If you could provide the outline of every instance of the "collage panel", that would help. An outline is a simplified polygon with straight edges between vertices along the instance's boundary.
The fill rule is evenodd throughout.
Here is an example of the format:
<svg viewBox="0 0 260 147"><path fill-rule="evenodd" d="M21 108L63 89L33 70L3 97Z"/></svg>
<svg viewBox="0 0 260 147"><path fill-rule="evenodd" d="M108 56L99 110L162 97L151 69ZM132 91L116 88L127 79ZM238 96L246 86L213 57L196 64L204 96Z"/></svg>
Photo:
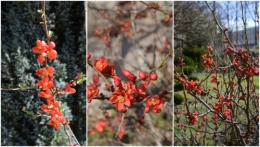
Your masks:
<svg viewBox="0 0 260 147"><path fill-rule="evenodd" d="M120 1L112 1L106 2L88 1L87 14L88 24L87 63L87 95L88 133L88 146L172 146L172 137L173 133L172 124L173 120L172 97L173 75L172 70L173 64L172 35L172 17L173 7L172 2L158 2Z"/></svg>
<svg viewBox="0 0 260 147"><path fill-rule="evenodd" d="M1 1L1 146L86 146L86 42L84 2L54 1L45 2L37 1Z"/></svg>
<svg viewBox="0 0 260 147"><path fill-rule="evenodd" d="M182 1L174 1L174 89L174 146L259 146L259 1L212 1L208 2Z"/></svg>

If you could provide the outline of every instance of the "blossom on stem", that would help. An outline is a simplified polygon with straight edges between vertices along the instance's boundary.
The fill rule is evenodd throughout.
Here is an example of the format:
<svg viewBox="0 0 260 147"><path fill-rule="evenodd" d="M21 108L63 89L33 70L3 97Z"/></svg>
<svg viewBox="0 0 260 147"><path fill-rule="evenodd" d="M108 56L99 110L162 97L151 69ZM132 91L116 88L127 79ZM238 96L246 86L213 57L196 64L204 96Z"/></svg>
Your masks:
<svg viewBox="0 0 260 147"><path fill-rule="evenodd" d="M128 106L128 108L131 104L129 97L129 95L125 92L120 91L122 90L117 90L113 92L111 97L110 98L110 102L112 103L116 103L116 108L119 112L120 111L124 109L124 105Z"/></svg>

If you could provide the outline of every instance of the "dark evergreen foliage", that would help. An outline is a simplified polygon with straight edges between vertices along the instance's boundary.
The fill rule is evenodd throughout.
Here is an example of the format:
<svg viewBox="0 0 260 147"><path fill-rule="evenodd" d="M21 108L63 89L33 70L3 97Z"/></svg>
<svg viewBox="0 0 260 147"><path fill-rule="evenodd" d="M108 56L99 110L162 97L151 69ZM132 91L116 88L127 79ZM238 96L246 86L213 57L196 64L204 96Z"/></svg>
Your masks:
<svg viewBox="0 0 260 147"><path fill-rule="evenodd" d="M42 25L40 25L41 18L41 14L36 11L42 8L41 2L35 2L17 1L13 2L1 1L1 88L35 87L39 78L34 74L40 65L37 61L37 55L32 52L32 47L36 45L36 39L45 40L44 30ZM84 6L84 2L64 2L46 2L46 13L48 24L48 29L54 32L54 36L50 39L56 44L56 49L59 57L54 61L50 61L47 63L55 68L54 78L56 87L62 87L72 79L80 72L86 73L86 50L85 29L84 25L85 21ZM1 91L1 146L22 146L69 145L65 133L62 128L57 132L52 126L48 125L49 119L45 117L38 117L34 119L25 112L21 111L24 106L27 111L44 113L40 109L41 104L46 103L44 99L40 98L37 90L29 90L25 91ZM76 86L77 93L63 96L57 96L56 99L67 106L63 113L65 117L71 119L70 125L77 138L81 145L86 145L86 83Z"/></svg>

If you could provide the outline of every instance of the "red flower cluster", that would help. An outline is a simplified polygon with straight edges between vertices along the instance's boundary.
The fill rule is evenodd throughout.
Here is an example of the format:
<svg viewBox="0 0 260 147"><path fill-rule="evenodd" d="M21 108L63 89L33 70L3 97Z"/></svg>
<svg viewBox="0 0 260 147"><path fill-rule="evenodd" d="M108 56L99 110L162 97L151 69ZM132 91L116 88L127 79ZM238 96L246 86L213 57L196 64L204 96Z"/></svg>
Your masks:
<svg viewBox="0 0 260 147"><path fill-rule="evenodd" d="M110 97L109 101L112 103L116 104L116 109L121 112L126 112L127 110L126 108L131 106L131 105L137 101L144 100L146 100L145 113L149 112L150 108L154 113L159 113L165 101L164 98L165 94L167 94L167 91L154 97L150 96L145 93L146 89L150 82L150 80L157 80L157 74L153 73L150 73L148 77L144 70L139 73L140 80L144 82L142 83L137 86L135 83L137 78L133 73L128 70L124 69L122 71L123 75L129 79L130 80L123 83L122 84L122 79L116 74L114 65L109 65L107 59L103 57L102 57L98 60L94 60L94 67L100 72L107 78L109 78L113 79L116 89L112 91L112 95ZM90 84L88 87L88 102L91 102L92 99L98 95L99 91L96 87L99 87L94 84Z"/></svg>
<svg viewBox="0 0 260 147"><path fill-rule="evenodd" d="M186 84L184 84L186 91L187 89L188 93L194 92L199 95L203 92L204 88L203 87L198 85L198 81L192 81L194 80L187 81L189 80L181 81Z"/></svg>
<svg viewBox="0 0 260 147"><path fill-rule="evenodd" d="M122 27L121 25L121 31L124 32L125 32L131 28L131 23L128 21L124 23Z"/></svg>
<svg viewBox="0 0 260 147"><path fill-rule="evenodd" d="M38 87L42 90L39 92L39 96L46 99L47 100L47 104L48 105L44 104L40 107L42 111L43 111L50 114L51 118L49 124L53 126L56 130L59 130L59 123L65 123L66 121L62 114L60 110L60 104L59 102L55 100L55 94L61 92L56 90L53 81L53 75L55 70L52 66L46 65L46 67L41 68L36 71L36 75L40 77L42 77L42 79L38 80ZM37 60L41 63L47 59L47 58L53 60L57 58L57 53L54 49L55 45L52 41L48 45L43 41L37 40L36 43L37 45L32 49L34 53L40 53ZM77 91L73 88L71 88L72 84L67 84L64 89L64 91L71 93L75 93Z"/></svg>
<svg viewBox="0 0 260 147"><path fill-rule="evenodd" d="M212 56L209 52L208 56L207 54L202 55L203 61L204 59L203 64L205 68L211 67L215 65L215 63L212 59Z"/></svg>
<svg viewBox="0 0 260 147"><path fill-rule="evenodd" d="M161 109L165 102L165 100L163 100L161 95L157 95L156 97L148 96L146 99L146 105L144 110L146 113L149 112L149 111L151 108L153 112L156 113L160 113L161 111Z"/></svg>
<svg viewBox="0 0 260 147"><path fill-rule="evenodd" d="M57 130L59 130L59 123L65 123L65 119L62 114L63 113L59 110L60 106L60 103L58 101L52 100L47 100L47 103L48 105L43 104L40 108L41 108L41 110L45 112L50 113L51 117L51 119L49 123L50 125L55 126L53 127Z"/></svg>
<svg viewBox="0 0 260 147"><path fill-rule="evenodd" d="M99 76L94 74L93 77L93 84L89 84L91 85L87 86L87 90L88 94L87 92L88 102L90 103L94 97L95 98L99 93L99 91L98 87L100 86L99 81Z"/></svg>
<svg viewBox="0 0 260 147"><path fill-rule="evenodd" d="M200 120L198 120L197 112L192 112L194 113L190 113L189 118L189 124L193 125Z"/></svg>
<svg viewBox="0 0 260 147"><path fill-rule="evenodd" d="M39 63L40 63L44 62L46 57L47 57L51 60L53 60L57 58L57 52L53 49L55 48L55 44L52 42L51 42L48 44L47 44L43 41L37 40L36 43L37 45L32 49L34 53L40 53L40 54L37 59Z"/></svg>
<svg viewBox="0 0 260 147"><path fill-rule="evenodd" d="M235 68L236 75L239 76L252 77L256 74L259 73L259 68L257 64L259 64L254 62L256 60L258 60L258 58L254 58L250 56L247 52L242 49L236 50L230 47L229 47L225 49L226 53L227 54L231 56L232 55L234 56L233 63L233 64Z"/></svg>
<svg viewBox="0 0 260 147"><path fill-rule="evenodd" d="M220 82L219 78L218 78L214 75L211 76L211 81L209 82L219 84Z"/></svg>
<svg viewBox="0 0 260 147"><path fill-rule="evenodd" d="M93 135L99 133L101 133L107 131L112 131L110 132L114 131L114 127L110 125L112 125L114 124L109 121L111 120L104 119L102 120L101 120L97 122L95 122L94 126L95 127L89 130L89 135ZM117 137L121 140L125 134L125 131L121 128L118 133L118 136ZM117 116L115 119L118 123L119 122L122 120L118 120ZM124 122L123 126L127 125Z"/></svg>

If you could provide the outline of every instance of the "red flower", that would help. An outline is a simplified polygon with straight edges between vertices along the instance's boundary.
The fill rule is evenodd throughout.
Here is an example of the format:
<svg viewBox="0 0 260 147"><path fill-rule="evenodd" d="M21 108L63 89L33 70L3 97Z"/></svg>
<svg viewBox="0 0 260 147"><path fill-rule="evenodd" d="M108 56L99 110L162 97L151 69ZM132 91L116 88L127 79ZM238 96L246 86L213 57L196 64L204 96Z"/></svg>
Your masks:
<svg viewBox="0 0 260 147"><path fill-rule="evenodd" d="M146 84L142 84L138 86L140 87L137 88L138 95L143 98L145 98L147 96L145 92L147 88L147 85Z"/></svg>
<svg viewBox="0 0 260 147"><path fill-rule="evenodd" d="M146 72L142 71L139 72L139 77L141 80L145 80L146 78Z"/></svg>
<svg viewBox="0 0 260 147"><path fill-rule="evenodd" d="M46 46L47 44L43 41L37 40L36 43L37 44L34 48L33 46L33 49L32 49L34 53L40 53L48 51L47 50Z"/></svg>
<svg viewBox="0 0 260 147"><path fill-rule="evenodd" d="M190 114L190 116L189 123L193 125L200 120L198 120L197 112L194 112Z"/></svg>
<svg viewBox="0 0 260 147"><path fill-rule="evenodd" d="M99 76L96 74L95 73L92 77L93 83L98 83L99 81Z"/></svg>
<svg viewBox="0 0 260 147"><path fill-rule="evenodd" d="M47 57L51 60L55 60L57 57L57 52L54 50L50 50L52 51L47 52Z"/></svg>
<svg viewBox="0 0 260 147"><path fill-rule="evenodd" d="M100 122L96 122L95 124L95 128L97 132L101 132L105 131L106 127L106 125L109 123L106 121L102 121Z"/></svg>
<svg viewBox="0 0 260 147"><path fill-rule="evenodd" d="M93 135L97 133L98 132L94 129L92 129L89 131L89 135Z"/></svg>
<svg viewBox="0 0 260 147"><path fill-rule="evenodd" d="M211 77L211 81L209 82L219 84L220 82L219 78L218 78L214 75L212 76Z"/></svg>
<svg viewBox="0 0 260 147"><path fill-rule="evenodd" d="M92 102L90 101L99 94L99 90L95 84L89 86L87 87L88 95L87 93L88 101L88 102Z"/></svg>
<svg viewBox="0 0 260 147"><path fill-rule="evenodd" d="M197 94L200 95L201 95L202 91L203 93L204 88L201 86L200 85L196 91Z"/></svg>
<svg viewBox="0 0 260 147"><path fill-rule="evenodd" d="M211 52L213 51L213 48L210 46L208 46L208 51Z"/></svg>
<svg viewBox="0 0 260 147"><path fill-rule="evenodd" d="M48 45L47 47L49 51L54 49L55 47L55 43L51 41Z"/></svg>
<svg viewBox="0 0 260 147"><path fill-rule="evenodd" d="M149 75L149 79L152 80L156 81L157 79L157 74L156 73L152 73Z"/></svg>
<svg viewBox="0 0 260 147"><path fill-rule="evenodd" d="M94 60L94 65L96 69L100 72L106 71L108 67L108 62L106 58L102 57L98 60Z"/></svg>
<svg viewBox="0 0 260 147"><path fill-rule="evenodd" d="M87 54L87 59L90 59L91 58L91 54Z"/></svg>
<svg viewBox="0 0 260 147"><path fill-rule="evenodd" d="M259 72L259 68L255 67L253 69L254 74L260 73Z"/></svg>
<svg viewBox="0 0 260 147"><path fill-rule="evenodd" d="M59 130L59 123L64 123L65 121L64 117L62 116L62 112L59 111L60 103L58 101L54 101L54 102L50 100L47 100L48 105L43 104L41 107L41 110L51 114L51 119L49 123L50 125L55 126L53 127L57 130Z"/></svg>
<svg viewBox="0 0 260 147"><path fill-rule="evenodd" d="M54 85L52 80L48 80L50 79L46 76L44 76L41 81L40 79L38 82L38 86L44 90L51 89L49 88L54 88Z"/></svg>
<svg viewBox="0 0 260 147"><path fill-rule="evenodd" d="M195 92L199 95L203 92L204 88L202 86L198 86L198 81L192 81L194 80L187 81L183 80L182 82L184 83L185 87L185 89L189 92L187 93L194 92Z"/></svg>
<svg viewBox="0 0 260 147"><path fill-rule="evenodd" d="M231 110L229 109L225 109L227 110L223 110L225 111L223 112L225 117L229 116L231 112Z"/></svg>
<svg viewBox="0 0 260 147"><path fill-rule="evenodd" d="M49 123L51 125L53 125L56 130L59 130L59 123L64 123L65 121L64 117L62 116L62 112L58 111L55 111L52 115L51 119Z"/></svg>
<svg viewBox="0 0 260 147"><path fill-rule="evenodd" d="M53 67L50 66L46 68L40 68L40 69L36 71L36 75L38 76L42 76L42 75L46 76L53 77L53 74L55 70Z"/></svg>
<svg viewBox="0 0 260 147"><path fill-rule="evenodd" d="M115 86L117 87L121 87L122 86L121 82L121 78L120 78L116 75L112 76L112 77L114 81Z"/></svg>
<svg viewBox="0 0 260 147"><path fill-rule="evenodd" d="M146 113L149 112L150 107L154 113L160 113L161 111L162 106L163 106L165 101L163 99L159 98L159 95L155 96L157 97L148 96L146 102L145 111Z"/></svg>
<svg viewBox="0 0 260 147"><path fill-rule="evenodd" d="M65 91L69 93L75 93L77 91L73 88L71 88L72 84L67 84L64 89L64 91Z"/></svg>
<svg viewBox="0 0 260 147"><path fill-rule="evenodd" d="M207 68L214 65L215 64L211 57L213 55L209 54L208 56L210 57L208 59L207 54L204 54L202 57L204 61L203 64L205 67L206 68Z"/></svg>
<svg viewBox="0 0 260 147"><path fill-rule="evenodd" d="M125 133L126 132L122 129L120 129L118 133L118 136L117 137L121 140L123 137Z"/></svg>
<svg viewBox="0 0 260 147"><path fill-rule="evenodd" d="M103 43L105 46L109 46L111 42L111 40L107 37L109 36L104 35L103 38Z"/></svg>
<svg viewBox="0 0 260 147"><path fill-rule="evenodd" d="M135 84L134 84L131 82L125 82L122 87L124 91L125 92L130 95L130 94L135 93L136 89Z"/></svg>
<svg viewBox="0 0 260 147"><path fill-rule="evenodd" d="M37 59L38 62L41 63L44 61L45 61L45 59L46 53L44 52L40 54Z"/></svg>
<svg viewBox="0 0 260 147"><path fill-rule="evenodd" d="M45 98L49 100L53 100L54 98L54 97L50 89L46 89L46 91L41 91L39 94L39 96Z"/></svg>
<svg viewBox="0 0 260 147"><path fill-rule="evenodd" d="M128 94L119 90L116 90L116 92L115 90L110 98L110 102L112 103L116 103L116 108L119 112L120 111L124 109L124 105L129 106L131 105L130 101L129 96Z"/></svg>
<svg viewBox="0 0 260 147"><path fill-rule="evenodd" d="M32 49L34 53L40 53L40 54L37 59L39 63L43 63L41 62L45 61L45 60L46 55L49 59L53 60L57 58L57 52L54 50L53 49L55 48L55 44L52 42L48 43L50 44L48 45L43 41L37 40L36 43L37 45Z"/></svg>
<svg viewBox="0 0 260 147"><path fill-rule="evenodd" d="M134 81L136 78L136 76L128 70L124 69L122 71L123 75L129 79L129 80Z"/></svg>
<svg viewBox="0 0 260 147"><path fill-rule="evenodd" d="M219 115L220 110L222 106L221 104L215 104L214 109L217 115L218 113Z"/></svg>

